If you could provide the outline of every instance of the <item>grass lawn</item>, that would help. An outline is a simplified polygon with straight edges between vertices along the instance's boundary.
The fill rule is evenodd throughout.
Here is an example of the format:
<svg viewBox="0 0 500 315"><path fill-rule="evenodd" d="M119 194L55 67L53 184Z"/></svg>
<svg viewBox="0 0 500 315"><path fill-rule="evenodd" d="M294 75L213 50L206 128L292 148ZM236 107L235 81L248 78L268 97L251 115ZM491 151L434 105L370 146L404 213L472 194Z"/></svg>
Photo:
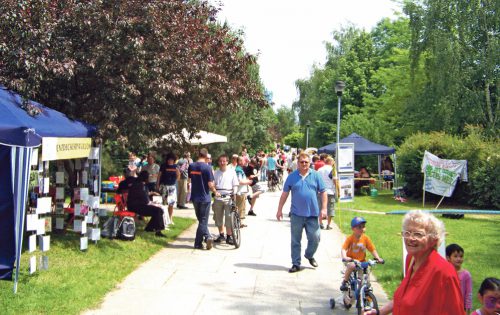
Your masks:
<svg viewBox="0 0 500 315"><path fill-rule="evenodd" d="M367 221L366 233L373 241L379 253L386 261L386 265L379 265L374 268L374 273L386 292L391 298L402 279L402 240L398 234L401 230L403 215L383 215L375 213L356 212L355 210L366 210L378 212L386 212L394 210L405 210L421 208L421 203L409 201L405 203L401 203L392 199L392 194L386 193L373 198L366 196L356 196L354 203L343 203L334 220L346 235L351 233L350 220L357 215L363 216ZM467 215L462 219L457 220L444 218L440 215L436 216L444 222L447 230L446 244L456 243L463 247L465 251L463 267L471 273L473 281L473 308L478 308L480 305L477 299L476 294L483 279L489 277L500 275L500 221L500 215L482 216ZM428 209L433 206L429 205Z"/></svg>
<svg viewBox="0 0 500 315"><path fill-rule="evenodd" d="M84 310L97 306L101 301L105 294L111 290L138 266L164 247L166 243L172 241L183 231L194 223L193 219L177 217L174 224L169 231L164 231L168 238L156 238L153 233L143 232L143 226L138 226L136 238L133 242L127 241L102 239L95 245L90 243L87 252L79 251L79 235L69 232L65 235L51 235L51 247L47 254L49 258L49 271L38 271L30 276L28 272L30 255L27 251L23 252L17 295L13 293L13 282L0 281L0 314L77 314ZM40 257L41 253L37 250L36 255Z"/></svg>

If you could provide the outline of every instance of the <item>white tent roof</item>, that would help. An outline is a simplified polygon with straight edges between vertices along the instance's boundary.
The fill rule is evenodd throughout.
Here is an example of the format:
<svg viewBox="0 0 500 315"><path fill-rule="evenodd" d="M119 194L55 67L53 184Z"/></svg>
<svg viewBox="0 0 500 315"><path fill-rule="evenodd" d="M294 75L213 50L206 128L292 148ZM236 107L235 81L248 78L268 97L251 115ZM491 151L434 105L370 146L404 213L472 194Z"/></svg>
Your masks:
<svg viewBox="0 0 500 315"><path fill-rule="evenodd" d="M228 141L226 136L216 134L201 130L190 137L189 133L186 129L182 129L182 133L185 141L192 145L204 145L214 143L224 143ZM167 134L162 136L162 139L173 139L174 141L178 139L180 141L176 135Z"/></svg>

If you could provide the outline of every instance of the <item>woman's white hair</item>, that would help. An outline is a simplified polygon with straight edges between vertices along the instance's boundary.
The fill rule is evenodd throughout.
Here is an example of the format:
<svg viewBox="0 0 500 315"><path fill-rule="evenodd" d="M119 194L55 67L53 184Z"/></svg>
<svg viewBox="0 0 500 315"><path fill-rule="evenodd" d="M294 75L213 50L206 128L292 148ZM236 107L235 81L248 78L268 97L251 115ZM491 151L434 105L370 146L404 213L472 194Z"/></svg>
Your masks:
<svg viewBox="0 0 500 315"><path fill-rule="evenodd" d="M403 230L405 230L410 224L414 224L422 226L430 237L437 240L436 249L444 239L445 233L445 227L443 222L430 213L419 210L412 210L405 215L403 219Z"/></svg>

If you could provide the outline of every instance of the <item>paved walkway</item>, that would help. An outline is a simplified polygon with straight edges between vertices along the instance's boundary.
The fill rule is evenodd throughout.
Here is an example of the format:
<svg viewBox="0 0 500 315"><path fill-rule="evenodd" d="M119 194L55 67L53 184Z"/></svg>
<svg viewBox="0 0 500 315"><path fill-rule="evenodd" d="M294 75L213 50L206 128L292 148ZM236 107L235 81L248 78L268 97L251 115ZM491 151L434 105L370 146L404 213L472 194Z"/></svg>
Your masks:
<svg viewBox="0 0 500 315"><path fill-rule="evenodd" d="M332 311L329 307L329 298L340 296L341 271L343 267L340 258L340 250L344 237L335 225L333 230L322 230L320 245L315 257L319 264L318 268L312 268L304 257L302 262L303 270L293 274L288 273L288 269L291 265L290 250L290 229L289 218L279 223L275 218L280 193L267 192L258 199L256 205L257 217L247 217L246 222L248 226L242 230L242 243L239 249L225 244L217 245L210 251L192 249L197 223L187 230L174 242L168 245L131 274L114 290L107 295L99 309L87 311L83 314L236 314L355 314L355 309L345 311L338 300L336 309ZM386 304L387 298L378 284L373 280L374 289L380 304ZM175 215L194 217L194 210L176 210ZM211 219L209 229L215 234L216 230ZM302 245L304 251L306 244L305 232ZM289 209L288 203L284 209Z"/></svg>

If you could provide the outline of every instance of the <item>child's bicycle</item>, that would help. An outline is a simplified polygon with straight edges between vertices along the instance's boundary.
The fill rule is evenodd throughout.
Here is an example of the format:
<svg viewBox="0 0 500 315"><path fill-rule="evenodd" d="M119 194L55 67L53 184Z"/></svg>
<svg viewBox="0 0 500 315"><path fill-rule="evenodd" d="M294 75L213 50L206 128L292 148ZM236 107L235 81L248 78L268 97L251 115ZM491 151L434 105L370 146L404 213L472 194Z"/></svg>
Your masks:
<svg viewBox="0 0 500 315"><path fill-rule="evenodd" d="M235 195L231 194L225 198L229 198L229 200L231 208L230 216L231 220L231 226L233 239L235 248L239 248L241 244L241 230L240 232L241 221L238 209L234 200L234 196Z"/></svg>
<svg viewBox="0 0 500 315"><path fill-rule="evenodd" d="M382 264L385 262L383 261L370 260L366 262L361 262L354 260L356 268L350 275L349 280L349 285L348 290L344 291L342 296L344 305L346 309L350 309L354 301L356 303L357 313L359 315L364 314L364 312L374 309L379 310L378 307L377 301L370 283L370 276L371 266L372 266L378 263ZM330 305L331 309L334 309L336 304L335 299L331 298L330 301Z"/></svg>

